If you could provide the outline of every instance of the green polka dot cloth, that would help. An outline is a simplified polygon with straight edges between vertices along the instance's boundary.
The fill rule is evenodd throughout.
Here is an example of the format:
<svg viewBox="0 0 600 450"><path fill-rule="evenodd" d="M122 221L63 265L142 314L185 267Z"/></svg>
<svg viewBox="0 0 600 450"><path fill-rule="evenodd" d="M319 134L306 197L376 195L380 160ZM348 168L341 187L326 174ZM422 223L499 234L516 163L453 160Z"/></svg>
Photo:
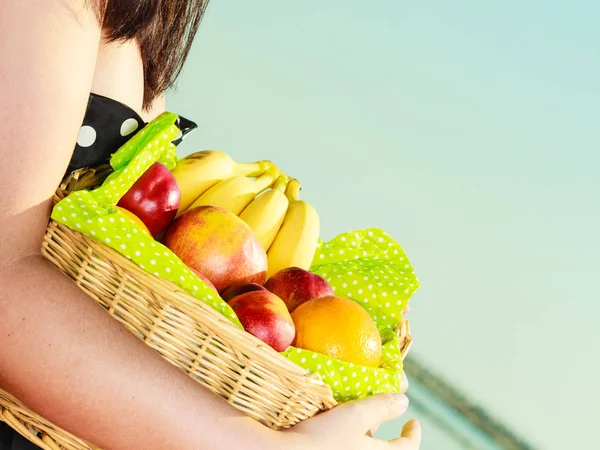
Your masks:
<svg viewBox="0 0 600 450"><path fill-rule="evenodd" d="M337 295L356 301L367 310L379 327L393 329L400 321L402 312L419 286L419 282L413 269L401 246L381 229L374 228L365 230L347 232L326 243L321 242L310 269L327 280Z"/></svg>
<svg viewBox="0 0 600 450"><path fill-rule="evenodd" d="M171 143L179 131L174 124L177 117L174 113L165 112L147 125L112 156L110 163L114 170L100 187L92 191L84 190L73 192L54 206L51 218L112 248L137 264L141 268L154 275L171 281L196 298L206 303L241 327L240 323L232 309L173 253L166 247L142 231L133 220L114 207L140 176L156 161L160 162L171 169L175 166L177 159L175 146Z"/></svg>
<svg viewBox="0 0 600 450"><path fill-rule="evenodd" d="M337 295L357 302L367 310L378 326L384 350L380 368L364 367L341 361L310 351L291 347L281 354L311 372L319 373L338 401L345 401L383 392L400 392L402 365L397 336L393 331L401 318L401 312L419 285L417 278L401 247L382 230L370 229L344 233L328 242L320 241L311 270L325 278ZM171 281L182 289L230 319L237 326L242 327L233 310L171 251L141 230L133 220L114 207L119 200L154 162L159 161L171 170L177 162L175 146L171 143L178 133L175 122L177 115L166 112L148 124L113 155L110 162L114 171L99 188L91 191L84 190L73 192L55 206L51 218L112 248L155 276Z"/></svg>
<svg viewBox="0 0 600 450"><path fill-rule="evenodd" d="M399 339L394 330L402 318L401 314L413 294L419 288L419 281L400 245L382 230L375 228L344 233L327 242L320 241L311 270L327 280L337 296L353 300L365 308L377 325L382 339L382 362L379 368L359 366L327 357L321 354L301 349L291 348L285 352L286 357L312 372L319 373L326 384L330 386L336 400L341 402L381 393L396 393L400 391L403 365L399 348Z"/></svg>

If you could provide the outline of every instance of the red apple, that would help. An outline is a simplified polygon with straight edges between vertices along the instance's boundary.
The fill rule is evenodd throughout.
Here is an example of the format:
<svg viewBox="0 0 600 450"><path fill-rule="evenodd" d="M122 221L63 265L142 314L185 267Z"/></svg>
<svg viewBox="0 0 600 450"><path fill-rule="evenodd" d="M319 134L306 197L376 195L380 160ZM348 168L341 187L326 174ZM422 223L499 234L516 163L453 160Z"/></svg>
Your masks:
<svg viewBox="0 0 600 450"><path fill-rule="evenodd" d="M224 301L228 302L235 297L248 292L263 290L266 291L266 288L259 284L255 283L248 283L246 284L233 286L226 290L221 296Z"/></svg>
<svg viewBox="0 0 600 450"><path fill-rule="evenodd" d="M232 286L250 283L262 284L265 280L267 267L267 258L265 250L260 244L250 227L242 220L234 214L222 208L210 206L199 206L184 213L174 220L165 233L163 243L170 249L189 267L201 273L212 282L220 294Z"/></svg>
<svg viewBox="0 0 600 450"><path fill-rule="evenodd" d="M300 305L306 301L325 296L334 295L334 293L327 281L318 275L297 267L291 267L281 270L268 279L264 287L279 297L284 301L287 306L289 311L292 312Z"/></svg>
<svg viewBox="0 0 600 450"><path fill-rule="evenodd" d="M181 193L176 181L168 168L159 162L155 162L133 185L118 202L118 206L130 211L142 221L153 235L161 233L171 222L175 216L180 205Z"/></svg>
<svg viewBox="0 0 600 450"><path fill-rule="evenodd" d="M279 352L286 350L292 343L295 337L295 327L290 314L284 302L275 295L265 290L258 290L245 293L232 299L229 304L236 314L246 331L258 338Z"/></svg>

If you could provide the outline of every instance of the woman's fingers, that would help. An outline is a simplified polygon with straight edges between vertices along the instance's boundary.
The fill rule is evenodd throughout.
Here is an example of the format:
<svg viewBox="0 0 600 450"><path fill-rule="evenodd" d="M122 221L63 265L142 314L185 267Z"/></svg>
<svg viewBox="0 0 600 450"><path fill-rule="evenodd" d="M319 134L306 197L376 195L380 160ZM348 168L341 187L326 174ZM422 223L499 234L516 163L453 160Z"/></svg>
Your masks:
<svg viewBox="0 0 600 450"><path fill-rule="evenodd" d="M414 441L420 444L421 438L421 428L420 423L414 419L407 422L404 426L402 430L401 437Z"/></svg>
<svg viewBox="0 0 600 450"><path fill-rule="evenodd" d="M419 450L421 442L421 426L417 420L411 420L405 424L402 430L400 437L392 441L392 448L399 450Z"/></svg>
<svg viewBox="0 0 600 450"><path fill-rule="evenodd" d="M401 394L405 394L409 386L409 382L405 372L402 372L401 387ZM368 435L372 437L377 431L379 426L377 426L369 430Z"/></svg>
<svg viewBox="0 0 600 450"><path fill-rule="evenodd" d="M400 392L401 394L405 394L408 389L409 384L408 382L408 378L406 377L406 373L402 372L402 380L400 384ZM367 434L370 436L374 436L377 431L378 427L379 428L379 424L375 427L371 428Z"/></svg>
<svg viewBox="0 0 600 450"><path fill-rule="evenodd" d="M356 432L361 432L365 434L370 430L376 429L382 423L396 418L400 416L407 410L409 402L408 398L402 394L380 394L363 399L346 403L334 408L330 413L335 416L334 420L339 422L340 426Z"/></svg>
<svg viewBox="0 0 600 450"><path fill-rule="evenodd" d="M403 370L402 374L401 383L400 389L401 387L401 392L402 394L406 393L407 390L409 386L409 382L405 372Z"/></svg>

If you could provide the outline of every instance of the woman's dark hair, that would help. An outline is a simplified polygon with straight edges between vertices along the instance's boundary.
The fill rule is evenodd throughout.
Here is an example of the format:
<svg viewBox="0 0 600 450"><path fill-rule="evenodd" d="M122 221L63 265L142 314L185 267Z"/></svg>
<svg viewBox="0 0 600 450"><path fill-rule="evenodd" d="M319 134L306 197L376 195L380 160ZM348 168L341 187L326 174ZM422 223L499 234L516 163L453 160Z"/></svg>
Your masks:
<svg viewBox="0 0 600 450"><path fill-rule="evenodd" d="M190 50L193 40L209 0L88 0L95 9L105 35L109 42L135 39L139 42L144 68L145 85L144 92L144 108L149 107L154 100L172 86L179 74Z"/></svg>

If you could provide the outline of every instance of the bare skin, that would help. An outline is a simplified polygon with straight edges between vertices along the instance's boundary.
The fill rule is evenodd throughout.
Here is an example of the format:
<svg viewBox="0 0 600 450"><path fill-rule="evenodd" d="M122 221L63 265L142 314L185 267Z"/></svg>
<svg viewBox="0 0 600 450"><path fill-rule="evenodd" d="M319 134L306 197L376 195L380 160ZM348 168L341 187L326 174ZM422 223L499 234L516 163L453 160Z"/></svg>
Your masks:
<svg viewBox="0 0 600 450"><path fill-rule="evenodd" d="M50 211L50 199L69 163L90 91L124 102L149 120L164 110L164 99L160 98L149 111L142 111L143 69L137 45L133 42L105 45L97 21L81 0L9 0L3 3L0 26L0 152L2 159L0 166L0 315L0 386L54 423L106 449L281 449L338 449L419 449L420 429L415 422L408 422L401 439L388 443L369 438L368 431L404 412L407 404L406 397L382 396L347 404L309 420L285 433L266 429L202 387L168 363L123 328L68 280L42 259L39 251Z"/></svg>

